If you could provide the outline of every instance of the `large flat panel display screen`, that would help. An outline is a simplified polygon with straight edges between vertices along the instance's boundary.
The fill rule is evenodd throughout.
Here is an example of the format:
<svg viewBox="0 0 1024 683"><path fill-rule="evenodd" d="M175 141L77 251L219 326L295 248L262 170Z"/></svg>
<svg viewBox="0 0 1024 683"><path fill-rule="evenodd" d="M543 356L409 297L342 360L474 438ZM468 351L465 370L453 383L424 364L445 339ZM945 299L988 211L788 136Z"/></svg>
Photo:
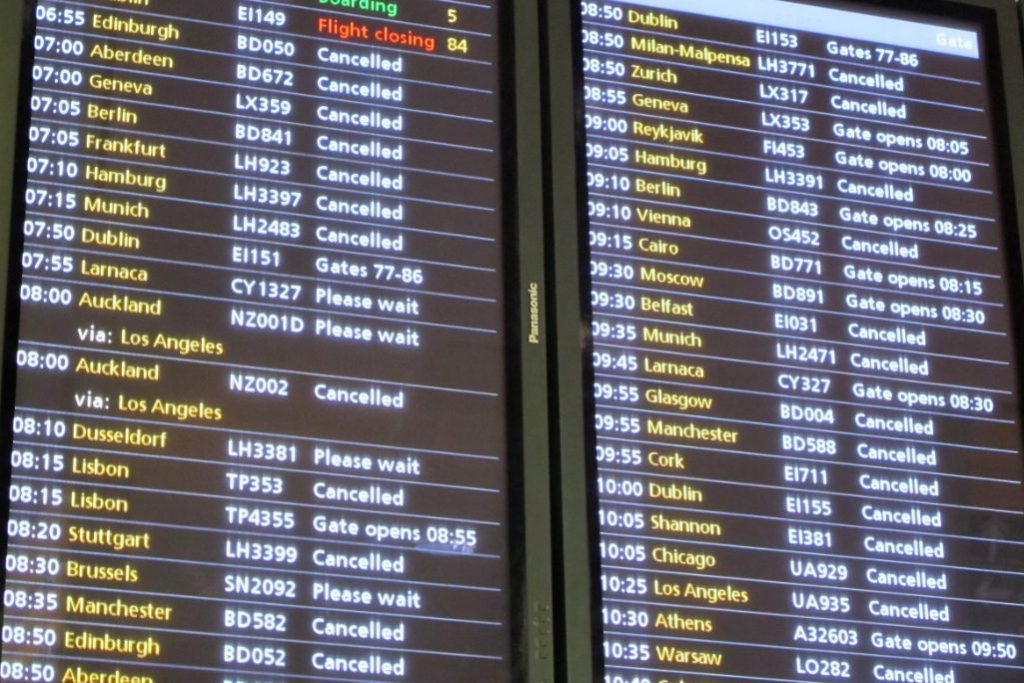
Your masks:
<svg viewBox="0 0 1024 683"><path fill-rule="evenodd" d="M992 54L996 35L984 13L897 10L891 3L668 0L586 1L579 4L579 51L588 225L583 243L589 262L595 438L593 491L599 528L601 651L607 683L805 682L1008 683L1024 679L1024 542L1018 350L1011 294L1016 291L1014 219L1007 211L999 118L1000 66Z"/></svg>
<svg viewBox="0 0 1024 683"><path fill-rule="evenodd" d="M4 601L2 680L47 683L270 683L278 681L511 681L505 305L498 2L394 0L44 0L34 3L27 159L17 369Z"/></svg>

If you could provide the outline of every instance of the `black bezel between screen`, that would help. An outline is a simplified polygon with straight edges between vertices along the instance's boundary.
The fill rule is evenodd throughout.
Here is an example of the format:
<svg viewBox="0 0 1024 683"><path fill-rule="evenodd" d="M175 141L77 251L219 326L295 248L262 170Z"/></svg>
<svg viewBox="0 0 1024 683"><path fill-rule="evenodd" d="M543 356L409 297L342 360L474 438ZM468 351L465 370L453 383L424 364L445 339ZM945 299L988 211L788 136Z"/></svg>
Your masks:
<svg viewBox="0 0 1024 683"><path fill-rule="evenodd" d="M0 271L6 290L3 295L5 302L2 347L0 361L0 456L0 480L4 491L8 490L12 475L11 452L13 448L13 422L15 403L17 367L15 357L18 345L18 332L20 325L20 287L22 279L21 257L24 249L24 234L21 228L26 214L25 191L28 182L27 161L30 146L26 132L31 119L30 105L31 75L34 52L32 38L36 31L35 7L38 0L23 0L19 9L23 20L6 29L18 37L18 53L15 63L3 63L0 68L18 71L18 88L9 110L2 113L5 117L14 114L14 120L7 124L15 141L13 164L13 184L10 216L0 216L0 220L10 219L6 226L0 224L0 229L6 228L7 259L4 270ZM6 522L9 518L10 502L8 495L0 495L0 513L4 522L0 531L0 543L6 558L8 549L8 531ZM6 592L7 572L5 567L0 575L0 584ZM0 602L0 619L6 607ZM0 654L4 648L0 642Z"/></svg>

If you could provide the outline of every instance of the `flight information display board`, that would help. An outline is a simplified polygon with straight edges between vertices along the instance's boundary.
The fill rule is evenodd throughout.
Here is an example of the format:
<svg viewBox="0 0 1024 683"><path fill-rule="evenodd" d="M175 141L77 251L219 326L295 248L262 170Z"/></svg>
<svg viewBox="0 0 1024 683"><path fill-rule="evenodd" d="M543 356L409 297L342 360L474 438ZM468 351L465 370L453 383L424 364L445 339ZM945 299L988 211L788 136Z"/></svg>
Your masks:
<svg viewBox="0 0 1024 683"><path fill-rule="evenodd" d="M1019 386L1012 292L1018 289L1014 216L1008 212L999 123L1000 71L990 17L965 9L958 19L866 3L757 0L587 0L578 4L584 171L588 232L582 238L590 272L584 287L592 316L596 523L599 527L601 649L606 683L802 682L1011 683L1024 675L1024 540Z"/></svg>
<svg viewBox="0 0 1024 683"><path fill-rule="evenodd" d="M506 306L499 10L497 1L395 0L44 0L34 5L24 238L4 605L2 680L74 683L341 681L509 681L511 672Z"/></svg>

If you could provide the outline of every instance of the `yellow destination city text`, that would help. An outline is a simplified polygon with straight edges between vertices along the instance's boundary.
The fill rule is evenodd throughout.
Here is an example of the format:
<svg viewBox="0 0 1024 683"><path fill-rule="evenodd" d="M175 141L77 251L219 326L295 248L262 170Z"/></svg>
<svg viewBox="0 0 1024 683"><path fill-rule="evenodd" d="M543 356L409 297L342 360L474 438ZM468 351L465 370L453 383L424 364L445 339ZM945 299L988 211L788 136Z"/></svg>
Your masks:
<svg viewBox="0 0 1024 683"><path fill-rule="evenodd" d="M125 445L161 449L165 449L168 444L168 435L167 431L153 432L146 432L139 428L126 427L122 428L107 428L93 427L75 422L72 428L72 439L77 440L98 443Z"/></svg>
<svg viewBox="0 0 1024 683"><path fill-rule="evenodd" d="M689 273L678 273L645 266L641 268L640 274L642 282L647 282L680 288L695 289L704 289L706 282L706 278L701 275L697 275Z"/></svg>
<svg viewBox="0 0 1024 683"><path fill-rule="evenodd" d="M89 133L86 137L86 148L90 150L109 154L113 154L150 159L167 159L168 147L166 143L150 143L138 138L123 137L109 138Z"/></svg>
<svg viewBox="0 0 1024 683"><path fill-rule="evenodd" d="M692 318L695 314L695 308L693 302L682 302L666 297L654 299L643 295L640 302L642 311L647 312L660 313L677 317L686 318Z"/></svg>
<svg viewBox="0 0 1024 683"><path fill-rule="evenodd" d="M123 18L117 15L96 12L92 18L91 26L95 30L128 35L154 38L161 43L181 39L181 31L174 23L159 24L151 22L142 22L132 18Z"/></svg>
<svg viewBox="0 0 1024 683"><path fill-rule="evenodd" d="M106 513L125 513L129 512L130 504L126 498L108 497L103 495L98 492L84 492L72 490L70 500L70 507L73 509L93 511L98 511Z"/></svg>
<svg viewBox="0 0 1024 683"><path fill-rule="evenodd" d="M76 364L75 373L110 378L154 382L160 381L161 376L161 367L159 363L148 365L133 364L123 359L98 360L83 355Z"/></svg>
<svg viewBox="0 0 1024 683"><path fill-rule="evenodd" d="M121 106L106 107L93 103L87 104L86 114L87 118L91 120L129 125L136 125L139 121L139 117L137 113L125 107Z"/></svg>
<svg viewBox="0 0 1024 683"><path fill-rule="evenodd" d="M90 600L82 596L67 595L65 599L65 609L67 613L74 614L125 619L133 619L155 621L168 621L172 618L173 608L169 606L161 606L151 602L147 603L129 603L119 598L112 601Z"/></svg>
<svg viewBox="0 0 1024 683"><path fill-rule="evenodd" d="M152 212L148 205L141 201L134 202L128 201L115 201L93 196L86 196L84 203L85 212L108 217L114 217L140 219L151 219Z"/></svg>
<svg viewBox="0 0 1024 683"><path fill-rule="evenodd" d="M66 567L66 576L71 579L82 579L115 583L127 583L131 584L139 582L139 573L137 569L129 564L114 567L68 560Z"/></svg>
<svg viewBox="0 0 1024 683"><path fill-rule="evenodd" d="M709 66L723 66L741 69L749 69L754 65L751 56L732 52L717 50L704 46L698 46L692 43L681 41L674 43L650 37L640 37L633 35L630 39L630 49L634 52L677 58L686 61L700 63Z"/></svg>
<svg viewBox="0 0 1024 683"><path fill-rule="evenodd" d="M661 211L645 208L637 208L637 219L642 223L662 227L667 227L679 229L691 229L694 225L692 217L672 212Z"/></svg>
<svg viewBox="0 0 1024 683"><path fill-rule="evenodd" d="M112 636L105 632L101 637L88 631L78 632L69 630L64 633L64 646L67 651L85 651L109 654L116 654L131 655L139 659L147 659L154 656L159 656L162 652L162 647L153 637L149 637L144 640L126 637L122 638Z"/></svg>
<svg viewBox="0 0 1024 683"><path fill-rule="evenodd" d="M109 279L140 283L149 283L149 271L142 268L115 265L113 264L92 262L84 258L80 261L80 272L83 276L101 279Z"/></svg>
<svg viewBox="0 0 1024 683"><path fill-rule="evenodd" d="M658 388L647 390L644 395L648 403L654 405L673 408L683 412L710 410L714 407L714 399L709 397L669 391Z"/></svg>
<svg viewBox="0 0 1024 683"><path fill-rule="evenodd" d="M177 337L161 333L154 336L147 333L140 333L122 329L120 335L120 342L123 346L146 348L167 351L172 351L183 357L194 355L223 356L225 352L225 343L211 340L205 337L196 338L184 337Z"/></svg>
<svg viewBox="0 0 1024 683"><path fill-rule="evenodd" d="M725 587L700 584L689 582L684 586L673 582L665 582L655 578L654 585L654 595L661 596L684 598L714 605L724 603L745 604L750 602L749 591L737 589L728 583Z"/></svg>
<svg viewBox="0 0 1024 683"><path fill-rule="evenodd" d="M89 163L86 167L85 179L91 181L112 186L125 187L137 189L152 190L161 194L166 193L168 186L168 176L153 174L139 173L130 168L114 169L100 167Z"/></svg>
<svg viewBox="0 0 1024 683"><path fill-rule="evenodd" d="M60 683L156 683L151 676L125 674L118 670L107 672L89 671L79 666L74 668L68 668L62 676Z"/></svg>
<svg viewBox="0 0 1024 683"><path fill-rule="evenodd" d="M661 361L645 356L643 359L643 371L649 374L675 378L692 379L706 379L707 375L705 366L695 365L672 361Z"/></svg>
<svg viewBox="0 0 1024 683"><path fill-rule="evenodd" d="M158 317L163 315L163 299L150 300L136 299L129 296L116 294L108 295L102 295L86 292L79 298L78 307L104 311Z"/></svg>
<svg viewBox="0 0 1024 683"><path fill-rule="evenodd" d="M128 397L124 395L119 395L117 404L118 410L129 413L154 415L164 417L173 417L181 422L193 420L218 421L223 420L223 408L209 405L204 402L194 403L176 402L158 398L154 400Z"/></svg>
<svg viewBox="0 0 1024 683"><path fill-rule="evenodd" d="M78 526L71 526L68 531L68 539L70 543L83 545L108 547L116 551L129 550L151 549L151 536L149 532L135 534L116 532L109 528L102 527L98 528L89 528Z"/></svg>
<svg viewBox="0 0 1024 683"><path fill-rule="evenodd" d="M701 427L692 421L686 425L675 424L659 419L647 419L647 433L651 435L666 437L683 440L730 444L737 444L739 440L739 432L721 427Z"/></svg>
<svg viewBox="0 0 1024 683"><path fill-rule="evenodd" d="M648 138L657 143L667 143L705 145L705 135L703 130L697 127L683 128L664 123L648 123L641 120L633 120L633 133L638 136Z"/></svg>
<svg viewBox="0 0 1024 683"><path fill-rule="evenodd" d="M656 616L655 623L655 627L670 630L689 632L710 633L714 632L714 624L713 620L705 618L700 618L686 617L677 612L659 612Z"/></svg>
<svg viewBox="0 0 1024 683"><path fill-rule="evenodd" d="M671 533L682 536L722 537L723 533L723 527L717 522L706 522L701 520L688 518L672 518L659 513L651 515L650 520L651 530Z"/></svg>
<svg viewBox="0 0 1024 683"><path fill-rule="evenodd" d="M72 461L72 473L85 476L99 477L126 480L131 477L131 468L126 465L116 464L105 461L97 457L87 457L73 456Z"/></svg>
<svg viewBox="0 0 1024 683"><path fill-rule="evenodd" d="M93 59L142 66L148 66L172 70L175 66L175 61L173 57L165 55L154 54L142 48L132 50L118 49L104 43L94 45L88 56Z"/></svg>
<svg viewBox="0 0 1024 683"><path fill-rule="evenodd" d="M122 230L107 229L102 231L89 227L83 227L81 235L82 243L88 245L94 245L112 248L136 251L141 248L141 239L132 233Z"/></svg>
<svg viewBox="0 0 1024 683"><path fill-rule="evenodd" d="M89 86L95 90L114 93L150 97L154 96L155 90L152 84L146 82L102 76L101 74L91 74L88 79Z"/></svg>

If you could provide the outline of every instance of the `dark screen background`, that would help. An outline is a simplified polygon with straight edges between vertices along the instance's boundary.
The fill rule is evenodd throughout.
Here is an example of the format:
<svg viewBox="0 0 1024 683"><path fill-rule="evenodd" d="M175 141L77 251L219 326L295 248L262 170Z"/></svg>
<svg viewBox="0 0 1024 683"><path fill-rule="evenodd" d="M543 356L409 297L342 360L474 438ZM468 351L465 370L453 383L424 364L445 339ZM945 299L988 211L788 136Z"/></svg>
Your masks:
<svg viewBox="0 0 1024 683"><path fill-rule="evenodd" d="M605 681L800 680L1010 681L1019 679L1023 574L1020 413L1014 298L1019 288L1013 233L999 111L999 69L987 20L951 20L936 10L917 13L855 3L796 3L971 31L978 35L980 60L901 46L902 33L875 41L842 37L859 18L837 19L813 31L707 16L640 4L580 2L581 120L589 233L584 234L593 348L596 496ZM718 5L697 3L712 16Z"/></svg>
<svg viewBox="0 0 1024 683"><path fill-rule="evenodd" d="M36 15L22 299L4 638L4 679L173 681L368 680L507 680L510 675L505 329L497 8L491 3L148 2L41 2Z"/></svg>

